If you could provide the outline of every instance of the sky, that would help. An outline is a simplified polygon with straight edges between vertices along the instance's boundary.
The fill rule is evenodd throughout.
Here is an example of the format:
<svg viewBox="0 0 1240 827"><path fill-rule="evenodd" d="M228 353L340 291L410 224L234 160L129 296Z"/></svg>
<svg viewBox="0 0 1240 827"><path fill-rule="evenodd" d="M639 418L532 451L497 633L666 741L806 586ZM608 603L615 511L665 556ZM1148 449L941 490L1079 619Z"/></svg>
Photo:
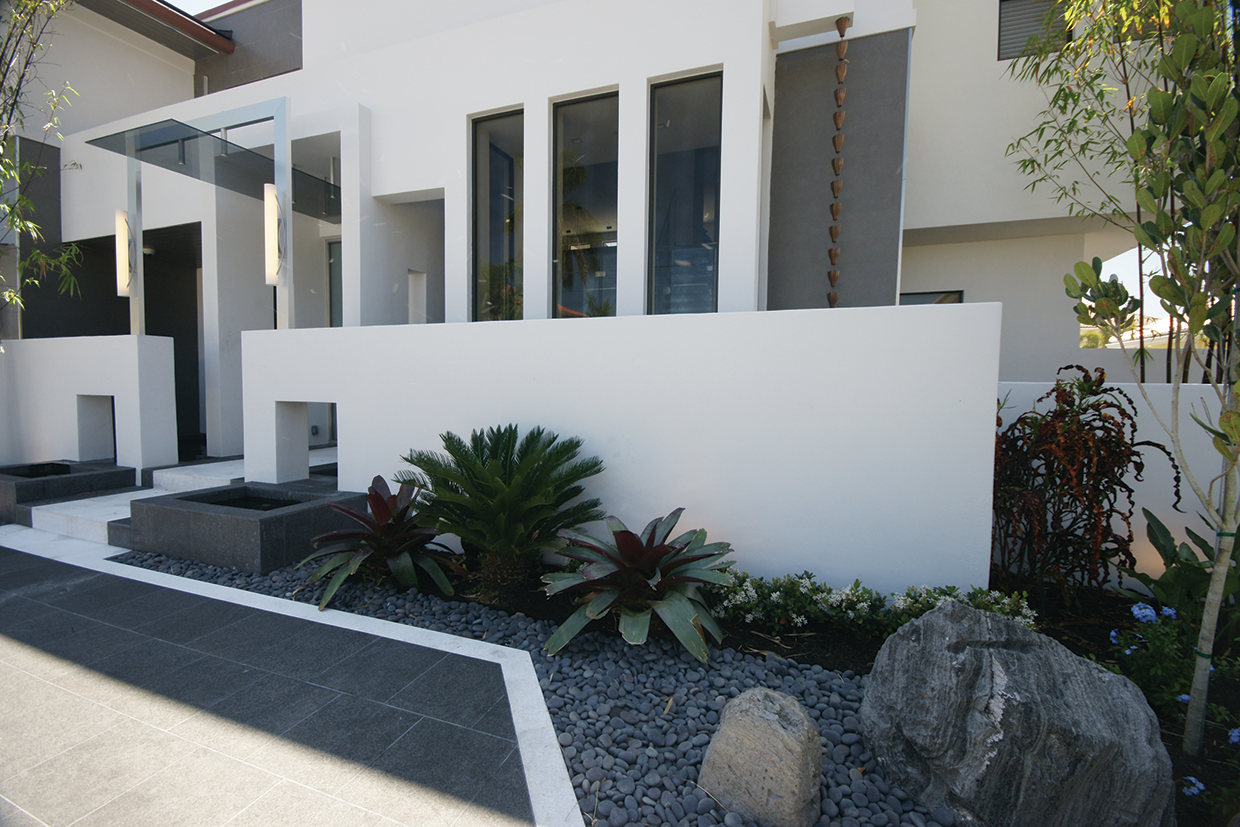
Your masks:
<svg viewBox="0 0 1240 827"><path fill-rule="evenodd" d="M186 12L196 15L207 10L223 4L226 0L167 0L174 6Z"/></svg>
<svg viewBox="0 0 1240 827"><path fill-rule="evenodd" d="M1109 279L1112 274L1117 275L1132 296L1138 295L1138 289L1137 248L1134 248L1122 254L1104 262L1102 274L1104 279ZM1153 318L1166 318L1168 315L1156 297L1150 294L1147 289L1143 311L1145 316ZM1156 258L1152 265L1148 258L1146 264L1147 271L1145 275L1147 284L1150 276L1154 274L1149 271L1151 267L1157 264Z"/></svg>

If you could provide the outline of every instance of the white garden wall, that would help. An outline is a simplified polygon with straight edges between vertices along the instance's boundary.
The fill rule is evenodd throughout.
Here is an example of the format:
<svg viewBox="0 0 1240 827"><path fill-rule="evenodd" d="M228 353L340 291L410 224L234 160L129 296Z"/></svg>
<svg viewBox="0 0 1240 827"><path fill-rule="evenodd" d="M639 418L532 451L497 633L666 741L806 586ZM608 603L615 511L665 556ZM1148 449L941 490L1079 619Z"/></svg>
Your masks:
<svg viewBox="0 0 1240 827"><path fill-rule="evenodd" d="M733 542L741 568L765 576L811 569L827 583L844 585L857 578L877 589L894 590L921 583L986 584L988 576L994 422L1000 307L992 305L852 309L247 332L243 336L246 479L268 482L305 474L304 408L292 403L334 401L338 404L339 486L363 491L375 473L389 477L406 466L398 458L412 448L439 449L439 434L510 423L582 437L587 452L602 457L608 469L588 485L608 510L635 528L682 505L684 527L705 526L712 537Z"/></svg>
<svg viewBox="0 0 1240 827"><path fill-rule="evenodd" d="M140 482L140 468L177 463L177 444L173 371L173 343L170 338L145 336L110 336L17 340L5 341L0 374L0 425L7 437L0 444L0 463L9 464L52 461L101 459L100 423L79 422L79 411L100 413L99 397L113 397L117 464L136 468L136 482Z"/></svg>

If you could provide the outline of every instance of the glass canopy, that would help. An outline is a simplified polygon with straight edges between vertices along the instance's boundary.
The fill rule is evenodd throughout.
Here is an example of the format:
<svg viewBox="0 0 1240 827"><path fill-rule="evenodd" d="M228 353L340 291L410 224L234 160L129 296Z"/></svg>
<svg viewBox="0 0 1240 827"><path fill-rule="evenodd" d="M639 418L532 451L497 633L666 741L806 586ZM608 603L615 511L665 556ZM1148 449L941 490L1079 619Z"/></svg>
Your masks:
<svg viewBox="0 0 1240 827"><path fill-rule="evenodd" d="M217 134L207 133L175 120L167 120L91 140L88 144L143 161L259 200L263 200L264 184L274 183L274 159L224 140ZM339 186L294 168L292 178L293 211L337 225L341 220L340 190Z"/></svg>

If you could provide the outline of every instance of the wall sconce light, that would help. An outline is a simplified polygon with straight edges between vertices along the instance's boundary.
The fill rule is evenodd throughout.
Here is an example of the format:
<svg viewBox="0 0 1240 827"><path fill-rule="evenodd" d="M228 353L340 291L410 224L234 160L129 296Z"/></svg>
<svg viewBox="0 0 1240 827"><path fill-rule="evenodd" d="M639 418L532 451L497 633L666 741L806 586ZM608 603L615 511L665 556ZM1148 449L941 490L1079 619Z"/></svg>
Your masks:
<svg viewBox="0 0 1240 827"><path fill-rule="evenodd" d="M272 184L264 184L264 232L265 254L265 283L269 286L277 286L279 279L279 274L284 262L283 233L283 224L276 186Z"/></svg>
<svg viewBox="0 0 1240 827"><path fill-rule="evenodd" d="M115 224L116 284L118 297L129 297L131 284L136 264L136 245L129 226L127 211L119 209L116 211Z"/></svg>

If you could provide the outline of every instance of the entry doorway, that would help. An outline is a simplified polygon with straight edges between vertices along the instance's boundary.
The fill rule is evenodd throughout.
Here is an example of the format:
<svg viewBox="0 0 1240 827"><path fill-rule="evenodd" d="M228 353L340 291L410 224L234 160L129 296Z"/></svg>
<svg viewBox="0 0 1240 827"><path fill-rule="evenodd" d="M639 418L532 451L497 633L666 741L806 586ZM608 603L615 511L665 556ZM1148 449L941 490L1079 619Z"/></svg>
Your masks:
<svg viewBox="0 0 1240 827"><path fill-rule="evenodd" d="M147 335L172 337L174 344L174 373L179 461L190 461L206 457L206 438L201 395L203 362L200 349L202 316L201 271L201 223L145 230L143 234L143 252Z"/></svg>

